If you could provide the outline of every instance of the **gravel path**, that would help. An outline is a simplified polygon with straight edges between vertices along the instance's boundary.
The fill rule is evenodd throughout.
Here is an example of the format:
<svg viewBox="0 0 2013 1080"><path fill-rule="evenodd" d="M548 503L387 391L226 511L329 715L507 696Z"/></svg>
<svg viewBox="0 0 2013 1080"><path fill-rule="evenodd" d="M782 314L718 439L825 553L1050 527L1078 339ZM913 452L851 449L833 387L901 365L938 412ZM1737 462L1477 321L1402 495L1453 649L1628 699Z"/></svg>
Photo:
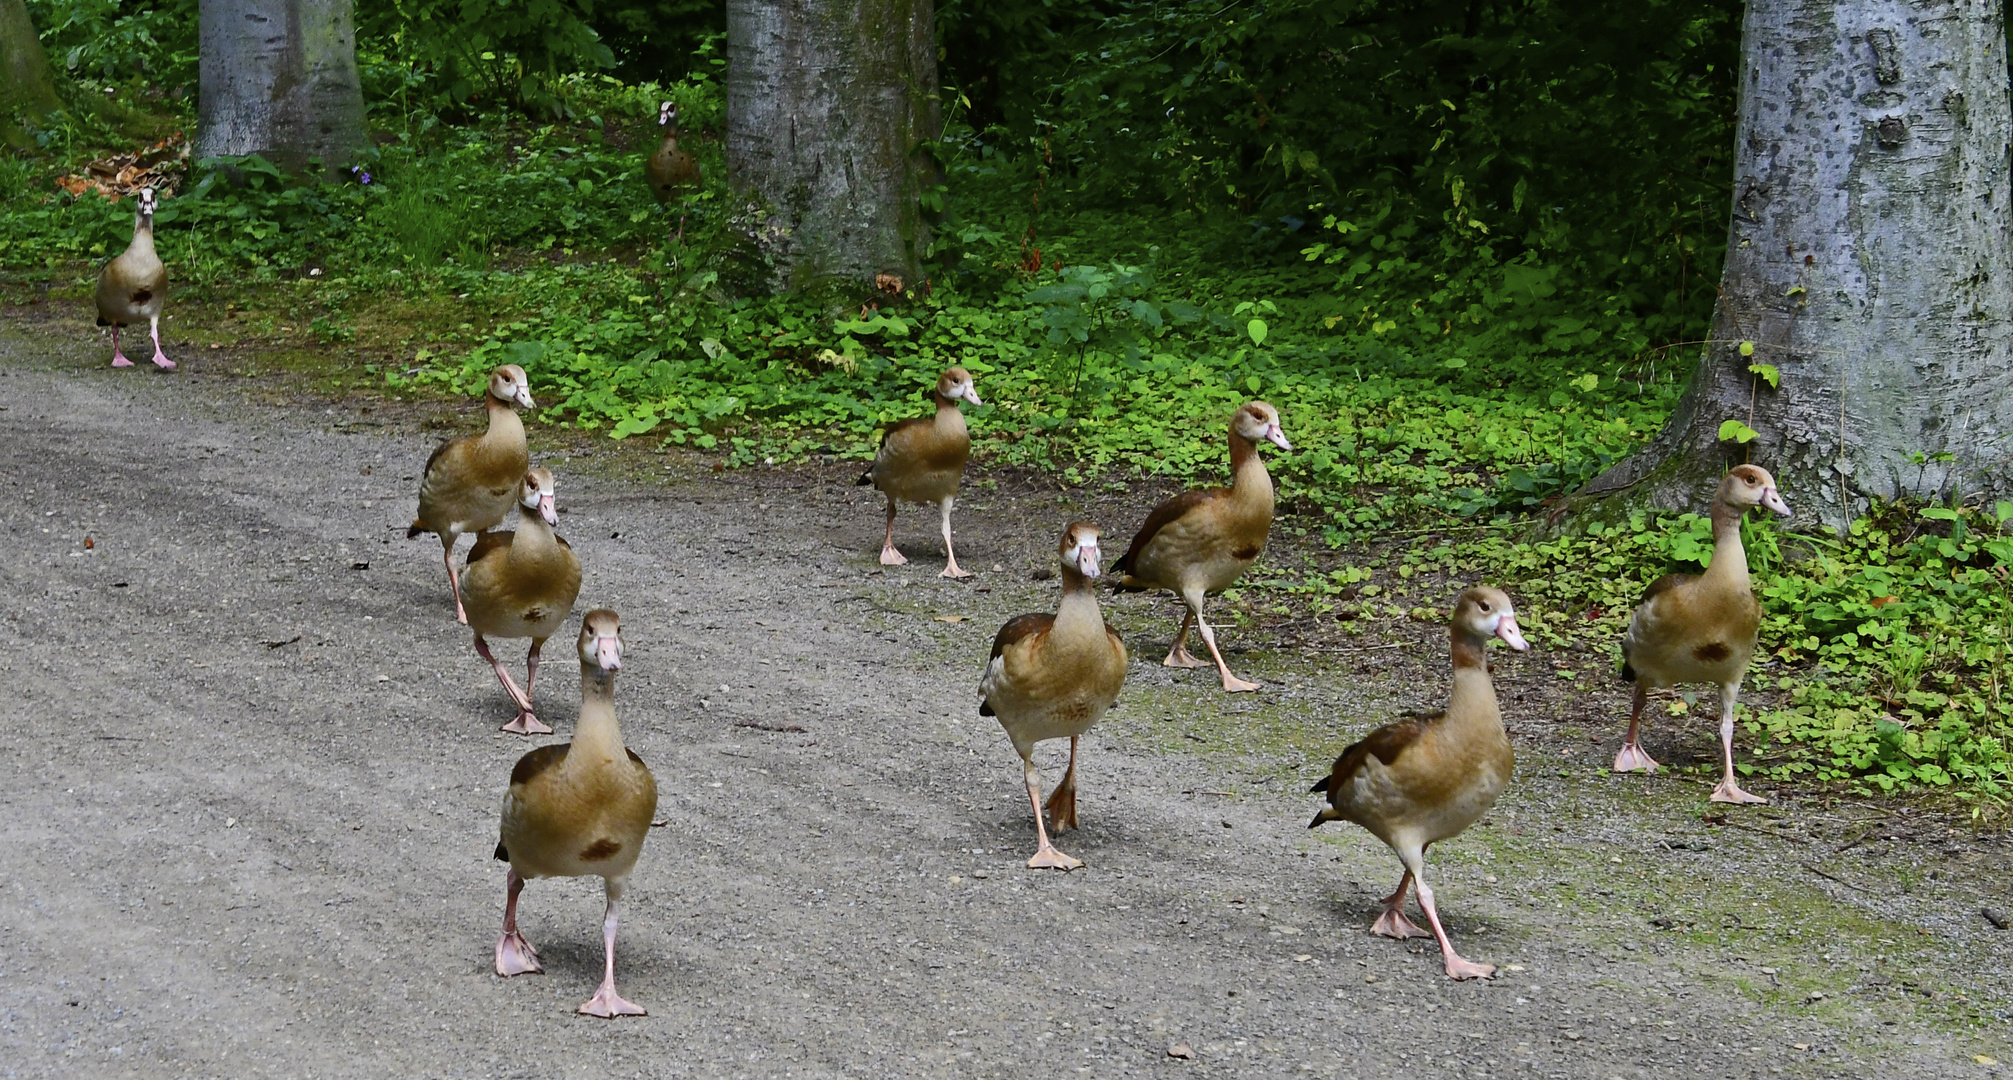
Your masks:
<svg viewBox="0 0 2013 1080"><path fill-rule="evenodd" d="M1397 863L1361 830L1303 828L1317 802L1298 792L1348 737L1441 689L1353 671L1346 657L1244 655L1269 691L1230 702L1206 678L1158 668L1172 624L1164 604L1128 597L1113 613L1137 657L1122 707L1084 744L1084 829L1059 843L1090 866L1071 875L1025 871L1033 836L1014 755L974 697L990 635L1003 616L1052 604L1054 583L1029 580L1066 517L1054 499L975 493L960 516L960 547L976 582L940 583L932 515L904 513L908 568L877 567L878 510L838 467L625 480L534 429L534 452L558 471L561 526L586 564L581 606L617 607L628 642L616 697L626 736L659 778L662 818L632 882L618 949L621 990L651 1016L607 1023L573 1015L600 975L599 882L533 882L521 915L548 973L504 981L489 971L505 876L490 854L509 768L535 741L497 732L511 709L453 617L434 543L402 538L430 435L368 428L340 405L259 405L196 360L175 376L90 367L99 352L0 332L0 477L6 483L0 780L0 1077L1213 1076L1715 1077L1988 1075L2006 1039L1996 980L2012 951L1974 913L2004 886L1996 845L1869 842L1842 856L1791 834L1821 811L1789 801L1723 829L1701 824L1701 786L1554 768L1556 733L1517 720L1521 772L1492 821L1435 853L1440 900L1464 954L1509 966L1496 982L1454 985L1439 975L1437 951L1363 934ZM537 701L564 739L578 703L570 640L555 639ZM1260 736L1288 721L1333 734L1297 751ZM1500 684L1550 674L1522 658L1504 663Z"/></svg>

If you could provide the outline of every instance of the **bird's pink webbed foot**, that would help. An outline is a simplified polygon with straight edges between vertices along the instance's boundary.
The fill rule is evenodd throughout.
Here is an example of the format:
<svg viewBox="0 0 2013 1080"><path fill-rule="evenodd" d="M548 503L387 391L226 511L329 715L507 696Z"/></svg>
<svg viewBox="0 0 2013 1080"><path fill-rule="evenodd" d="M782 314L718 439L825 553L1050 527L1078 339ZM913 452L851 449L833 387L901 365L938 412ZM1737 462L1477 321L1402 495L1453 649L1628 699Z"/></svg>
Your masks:
<svg viewBox="0 0 2013 1080"><path fill-rule="evenodd" d="M1710 796L1711 801L1722 803L1741 804L1766 804L1768 799L1744 791L1731 776L1722 779Z"/></svg>
<svg viewBox="0 0 2013 1080"><path fill-rule="evenodd" d="M885 545L878 558L881 565L890 566L906 565L910 561L891 545Z"/></svg>
<svg viewBox="0 0 2013 1080"><path fill-rule="evenodd" d="M134 366L132 361L124 356L116 350L114 356L112 363L113 368L122 368Z"/></svg>
<svg viewBox="0 0 2013 1080"><path fill-rule="evenodd" d="M161 370L172 370L176 369L176 364L165 356L160 344L158 329L159 324L155 323L152 328L152 339L154 346L154 354L151 361Z"/></svg>
<svg viewBox="0 0 2013 1080"><path fill-rule="evenodd" d="M1625 742L1614 759L1613 770L1618 773L1637 772L1655 773L1659 764L1647 754L1636 742Z"/></svg>
<svg viewBox="0 0 2013 1080"><path fill-rule="evenodd" d="M1208 666L1188 652L1185 646L1185 642L1177 642L1163 661L1163 666L1174 668L1193 668Z"/></svg>
<svg viewBox="0 0 2013 1080"><path fill-rule="evenodd" d="M502 731L520 734L542 734L551 733L553 729L538 719L530 709L524 709L509 723L500 727Z"/></svg>
<svg viewBox="0 0 2013 1080"><path fill-rule="evenodd" d="M498 975L506 977L529 973L543 973L535 950L519 931L513 929L506 932L500 937L495 949L495 970Z"/></svg>
<svg viewBox="0 0 2013 1080"><path fill-rule="evenodd" d="M1457 955L1449 953L1445 957L1445 971L1448 977L1457 980L1466 980L1493 977L1497 970L1495 965L1465 960Z"/></svg>
<svg viewBox="0 0 2013 1080"><path fill-rule="evenodd" d="M1261 685L1254 682L1247 681L1225 672L1222 678L1222 689L1227 692L1250 692L1262 689Z"/></svg>
<svg viewBox="0 0 2013 1080"><path fill-rule="evenodd" d="M939 577L954 579L965 579L975 576L972 572L962 570L952 558L947 564L944 570L940 573Z"/></svg>
<svg viewBox="0 0 2013 1080"><path fill-rule="evenodd" d="M626 1000L618 994L612 981L604 981L590 1000L580 1006L578 1010L579 1014L608 1018L620 1016L644 1016L648 1014L644 1008Z"/></svg>
<svg viewBox="0 0 2013 1080"><path fill-rule="evenodd" d="M1387 907L1371 927L1369 932L1375 935L1401 940L1433 936L1429 932L1412 923L1397 906Z"/></svg>
<svg viewBox="0 0 2013 1080"><path fill-rule="evenodd" d="M1082 861L1061 852L1044 842L1026 864L1029 869L1057 869L1068 871L1080 868L1085 865Z"/></svg>

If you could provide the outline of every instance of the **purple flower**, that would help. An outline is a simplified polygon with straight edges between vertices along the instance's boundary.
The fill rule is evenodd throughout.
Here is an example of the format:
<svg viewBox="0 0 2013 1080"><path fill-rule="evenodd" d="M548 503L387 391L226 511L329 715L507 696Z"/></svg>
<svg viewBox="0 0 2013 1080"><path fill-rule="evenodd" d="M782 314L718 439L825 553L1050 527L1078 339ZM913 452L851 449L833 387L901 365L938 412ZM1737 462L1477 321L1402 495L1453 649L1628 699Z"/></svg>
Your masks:
<svg viewBox="0 0 2013 1080"><path fill-rule="evenodd" d="M367 185L372 183L372 175L359 166L352 166L350 171L360 184Z"/></svg>

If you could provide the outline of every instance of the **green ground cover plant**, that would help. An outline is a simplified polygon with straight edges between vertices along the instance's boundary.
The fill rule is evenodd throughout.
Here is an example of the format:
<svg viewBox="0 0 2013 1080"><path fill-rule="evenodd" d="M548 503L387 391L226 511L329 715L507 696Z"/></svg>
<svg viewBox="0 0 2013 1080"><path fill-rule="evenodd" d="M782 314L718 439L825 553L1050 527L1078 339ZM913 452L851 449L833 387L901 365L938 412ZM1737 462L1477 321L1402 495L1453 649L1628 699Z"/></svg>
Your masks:
<svg viewBox="0 0 2013 1080"><path fill-rule="evenodd" d="M975 372L987 406L969 409L979 467L1028 466L1077 485L1221 482L1227 414L1253 396L1279 404L1297 451L1270 457L1284 512L1276 528L1315 554L1263 566L1232 596L1232 612L1323 617L1356 634L1402 619L1439 620L1456 583L1510 582L1535 638L1560 652L1559 676L1581 687L1612 677L1620 632L1644 584L1670 569L1701 569L1710 554L1709 525L1697 515L1639 516L1545 537L1557 500L1656 432L1675 400L1708 318L1727 212L1721 149L1731 141L1727 5L1651 5L1614 48L1647 33L1666 51L1606 97L1656 167L1629 160L1598 192L1590 179L1616 151L1576 135L1561 70L1611 61L1559 51L1537 32L1575 12L1549 7L1511 50L1433 6L1365 31L1348 73L1324 67L1313 89L1289 85L1309 4L1283 4L1232 28L1199 5L1173 5L1159 30L1122 5L1014 45L1026 59L1069 54L1092 29L1116 34L1109 64L1071 64L1044 90L951 52L945 187L929 277L871 306L827 307L739 290L724 206L722 57L702 26L675 81L623 80L581 59L580 15L538 46L551 61L525 86L480 53L363 48L377 146L343 182L300 181L256 158L198 161L156 219L178 298L258 314L238 328L296 327L321 347L364 358L371 382L389 394L472 395L495 363L524 365L549 421L607 437L716 454L725 466L871 456L880 427L926 409L923 394L946 365ZM2013 778L2007 657L2013 643L2013 505L1880 506L1840 537L1748 527L1766 618L1743 721L1747 772L1873 791L1947 789L1994 807ZM52 180L133 139L103 113L42 132L40 155L0 159L0 272L8 285L86 297L97 266L127 242L132 204L57 193ZM188 46L150 12L36 1L74 79L189 124ZM1402 139L1319 142L1308 113L1326 81L1401 66L1407 42L1432 34L1438 74L1379 84L1384 108L1407 118ZM658 99L675 99L706 176L680 241L640 178ZM114 81L88 43L114 31L148 61ZM1007 15L947 6L950 41L980 40ZM1685 120L1681 143L1658 144L1649 118ZM418 33L449 9L415 8L400 32Z"/></svg>

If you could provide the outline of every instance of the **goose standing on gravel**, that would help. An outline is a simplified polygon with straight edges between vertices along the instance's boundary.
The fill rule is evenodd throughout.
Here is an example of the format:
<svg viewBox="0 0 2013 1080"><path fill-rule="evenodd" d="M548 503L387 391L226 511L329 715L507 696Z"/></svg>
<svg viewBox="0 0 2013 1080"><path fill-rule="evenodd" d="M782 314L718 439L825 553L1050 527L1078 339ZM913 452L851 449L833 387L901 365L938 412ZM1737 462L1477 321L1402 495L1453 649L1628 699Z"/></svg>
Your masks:
<svg viewBox="0 0 2013 1080"><path fill-rule="evenodd" d="M532 702L542 643L563 626L581 589L581 564L565 540L552 532L556 519L553 473L543 467L530 470L522 479L518 524L515 532L488 532L477 537L460 584L476 650L491 666L520 711L502 730L526 734L549 733L552 729L535 717ZM488 647L485 637L531 638L526 685L520 690Z"/></svg>
<svg viewBox="0 0 2013 1080"><path fill-rule="evenodd" d="M534 408L525 371L517 365L503 365L491 371L485 397L489 426L483 434L462 436L442 443L428 459L421 482L417 515L407 532L408 540L430 531L439 537L460 624L468 624L454 561L454 548L461 534L485 532L501 524L511 510L530 465L525 430L516 408Z"/></svg>
<svg viewBox="0 0 2013 1080"><path fill-rule="evenodd" d="M1053 848L1043 823L1042 778L1032 758L1037 741L1068 737L1071 755L1066 773L1046 803L1057 832L1076 827L1076 759L1079 740L1115 703L1125 677L1127 653L1119 634L1104 622L1091 581L1099 575L1098 529L1086 521L1067 527L1058 547L1063 591L1057 612L1020 615L999 630L980 686L981 716L997 716L1023 762L1024 779L1037 826L1038 848L1026 865L1031 868L1076 869L1084 863Z"/></svg>
<svg viewBox="0 0 2013 1080"><path fill-rule="evenodd" d="M1728 803L1763 803L1767 800L1744 791L1737 782L1732 755L1736 700L1755 648L1761 607L1751 587L1740 526L1747 509L1760 506L1786 517L1792 514L1768 471L1753 465L1740 465L1724 476L1710 510L1715 542L1711 563L1703 575L1668 574L1649 585L1624 635L1622 679L1634 682L1630 726L1613 766L1615 772L1655 771L1657 764L1638 744L1638 727L1649 689L1699 681L1718 685L1723 776L1710 799Z"/></svg>
<svg viewBox="0 0 2013 1080"><path fill-rule="evenodd" d="M1205 666L1187 651L1186 642L1191 626L1197 627L1216 664L1224 691L1256 691L1260 686L1232 675L1202 614L1207 595L1229 588L1264 550L1274 512L1274 488L1255 444L1263 439L1289 452L1292 448L1282 431L1276 408L1256 400L1241 407L1230 421L1229 438L1232 481L1231 487L1189 491L1164 502L1153 510L1122 557L1112 567L1119 591L1166 589L1180 595L1188 610L1164 666L1188 668Z"/></svg>
<svg viewBox="0 0 2013 1080"><path fill-rule="evenodd" d="M885 432L876 459L856 483L861 486L872 484L887 498L885 543L879 558L882 565L905 565L908 561L896 548L892 537L898 501L940 505L947 562L940 576L955 579L973 576L957 566L952 545L951 510L970 451L970 433L957 403L962 400L981 406L971 374L961 367L952 367L941 375L933 394L937 406L933 417L904 420Z"/></svg>
<svg viewBox="0 0 2013 1080"><path fill-rule="evenodd" d="M114 351L112 366L118 368L133 366L121 351L118 338L121 327L146 322L149 326L154 346L153 363L165 371L177 367L162 351L158 327L168 283L165 267L155 250L153 228L157 196L152 188L142 188L138 194L133 236L127 249L104 266L96 287L97 326L111 326Z"/></svg>
<svg viewBox="0 0 2013 1080"><path fill-rule="evenodd" d="M1494 636L1518 651L1527 649L1508 597L1494 588L1478 585L1459 596L1451 622L1453 688L1446 710L1432 717L1409 719L1381 727L1346 749L1312 791L1326 793L1330 804L1315 816L1308 828L1339 819L1360 824L1388 845L1405 866L1397 891L1383 900L1384 910L1370 932L1398 939L1429 936L1402 914L1407 894L1416 880L1421 908L1442 951L1446 975L1457 980L1491 976L1496 968L1459 957L1438 918L1433 891L1423 878L1423 857L1428 845L1457 835L1488 812L1510 779L1515 758L1504 728L1484 655L1487 640Z"/></svg>
<svg viewBox="0 0 2013 1080"><path fill-rule="evenodd" d="M585 615L578 643L581 672L581 706L572 743L541 747L522 756L512 772L494 857L509 864L503 931L495 949L495 971L503 977L542 971L536 952L516 926L516 905L525 881L541 877L600 875L605 882L604 977L595 995L577 1011L606 1018L624 1015L646 1015L646 1011L617 994L614 975L618 903L648 834L658 800L653 776L640 757L626 748L614 710L613 687L623 648L615 612L600 608Z"/></svg>

